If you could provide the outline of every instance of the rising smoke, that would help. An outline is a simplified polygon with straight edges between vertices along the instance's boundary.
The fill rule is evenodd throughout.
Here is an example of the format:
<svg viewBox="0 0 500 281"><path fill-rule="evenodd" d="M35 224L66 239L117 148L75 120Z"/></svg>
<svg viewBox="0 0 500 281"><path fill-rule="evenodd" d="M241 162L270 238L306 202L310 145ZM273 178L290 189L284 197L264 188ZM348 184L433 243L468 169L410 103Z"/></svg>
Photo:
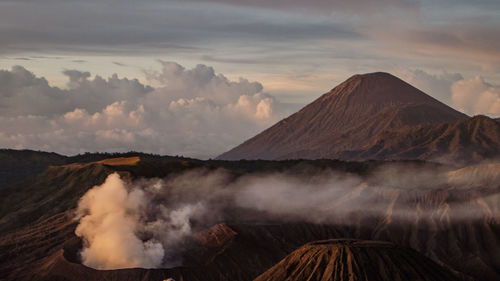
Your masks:
<svg viewBox="0 0 500 281"><path fill-rule="evenodd" d="M85 246L81 253L83 262L88 266L100 269L111 269L127 267L155 267L160 266L164 255L164 249L161 243L153 239L143 241L136 235L137 227L142 222L141 211L148 203L144 191L137 189L127 191L125 184L116 173L110 175L101 186L97 186L87 192L80 200L77 212L80 219L80 223L75 231L78 236L84 237Z"/></svg>
<svg viewBox="0 0 500 281"><path fill-rule="evenodd" d="M93 268L106 269L137 267L152 268L179 265L183 262L179 254L193 234L221 221L240 222L250 220L342 224L359 224L363 219L370 217L382 224L401 222L436 221L450 223L465 219L479 219L498 220L500 216L499 201L500 164L490 164L453 171L413 167L387 166L366 177L345 173L326 171L307 176L282 173L247 175L234 179L225 170L209 171L204 169L188 171L165 179L139 179L131 183L126 183L116 173L109 175L104 183L89 190L80 200L77 213L80 222L75 233L84 240L84 246L81 255L83 263Z"/></svg>

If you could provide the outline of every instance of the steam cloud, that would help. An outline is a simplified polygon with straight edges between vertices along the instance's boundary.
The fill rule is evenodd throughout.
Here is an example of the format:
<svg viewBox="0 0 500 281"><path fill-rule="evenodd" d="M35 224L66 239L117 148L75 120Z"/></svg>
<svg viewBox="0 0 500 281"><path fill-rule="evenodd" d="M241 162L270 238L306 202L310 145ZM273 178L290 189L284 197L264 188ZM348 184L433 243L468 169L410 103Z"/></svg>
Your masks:
<svg viewBox="0 0 500 281"><path fill-rule="evenodd" d="M437 227L466 219L496 221L500 216L500 184L500 166L496 164L475 166L453 171L413 167L387 166L367 177L335 172L328 170L306 176L284 173L275 173L255 175L247 175L234 179L225 171L193 170L163 179L139 179L131 183L125 183L116 173L109 176L104 183L89 190L80 201L77 214L80 221L75 233L84 239L84 247L81 253L83 264L101 269L133 267L161 267L179 265L183 262L180 256L185 242L192 238L194 233L221 221L269 220L285 222L296 221L318 223L358 224L369 218L383 225L393 222L408 222L429 221L428 227Z"/></svg>
<svg viewBox="0 0 500 281"><path fill-rule="evenodd" d="M90 190L81 198L78 209L79 216L83 216L75 232L79 236L85 237L87 244L81 253L82 258L84 263L92 267L102 269L110 269L128 267L156 267L161 264L164 253L163 245L154 239L143 242L135 235L136 227L140 221L140 215L139 210L143 209L146 203L144 192L138 189L134 189L129 193L117 173L109 175L103 184Z"/></svg>
<svg viewBox="0 0 500 281"><path fill-rule="evenodd" d="M128 186L116 172L107 177L104 183L91 189L81 198L77 210L77 217L81 221L75 231L76 235L84 238L84 249L80 252L83 263L91 267L101 269L111 269L137 267L154 268L163 265L173 266L177 264L171 263L165 252L165 248L174 249L182 239L191 233L190 220L205 210L201 203L183 204L177 208L170 208L159 202L154 202L155 196L160 190L162 186L158 183L144 189Z"/></svg>

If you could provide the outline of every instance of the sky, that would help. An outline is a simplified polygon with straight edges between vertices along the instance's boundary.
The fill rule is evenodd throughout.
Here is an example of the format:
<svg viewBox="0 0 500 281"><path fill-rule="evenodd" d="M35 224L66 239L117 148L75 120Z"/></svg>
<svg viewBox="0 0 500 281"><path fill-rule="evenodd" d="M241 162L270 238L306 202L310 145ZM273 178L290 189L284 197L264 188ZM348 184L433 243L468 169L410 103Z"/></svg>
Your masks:
<svg viewBox="0 0 500 281"><path fill-rule="evenodd" d="M214 157L240 143L302 107L354 74L381 71L392 73L445 103L470 115L482 114L500 117L500 2L496 0L351 0L270 1L256 0L142 0L0 0L0 147L38 149L71 155L88 151L138 151L203 158Z"/></svg>

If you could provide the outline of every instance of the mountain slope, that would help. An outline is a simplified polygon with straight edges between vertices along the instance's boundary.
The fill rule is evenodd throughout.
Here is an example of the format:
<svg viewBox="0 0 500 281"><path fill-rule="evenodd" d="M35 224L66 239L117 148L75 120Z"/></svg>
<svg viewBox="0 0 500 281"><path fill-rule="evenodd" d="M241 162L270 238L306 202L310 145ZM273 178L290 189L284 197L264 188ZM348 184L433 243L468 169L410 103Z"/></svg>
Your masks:
<svg viewBox="0 0 500 281"><path fill-rule="evenodd" d="M467 118L467 116L447 106L398 78L386 73L377 72L363 75L355 75L291 116L283 120L237 147L219 156L218 159L229 160L249 159L324 158L341 151L358 150L368 146L372 137L386 130L403 126L424 125L458 121Z"/></svg>
<svg viewBox="0 0 500 281"><path fill-rule="evenodd" d="M178 157L162 156L138 152L116 153L88 153L71 156L62 155L52 152L48 152L28 150L0 149L0 190L4 188L11 187L43 172L51 166L56 166L77 163L87 163L99 161L112 158L125 157L138 157L152 159L161 159L165 160L172 159L183 159Z"/></svg>
<svg viewBox="0 0 500 281"><path fill-rule="evenodd" d="M446 265L455 271L482 280L500 280L500 257L499 190L500 166L492 164L453 170L445 166L417 161L412 162L384 163L370 160L364 163L327 160L307 161L201 161L177 159L142 159L133 165L113 165L117 159L88 164L74 164L52 168L20 185L0 191L0 280L163 280L171 277L176 280L193 281L229 280L240 281L252 280L306 242L334 238L348 238L389 241L405 247L410 247L441 265ZM220 222L226 222L197 233L196 238L209 247L187 252L182 267L159 269L94 270L81 264L77 257L82 242L74 235L76 224L73 211L82 195L95 184L100 184L109 173L119 172L125 179L140 180L144 177L166 177L200 168L210 170L227 169L234 181L250 173L262 176L279 172L303 177L307 181L325 170L365 175L368 185L361 190L347 189L339 193L336 200L328 200L327 205L336 209L324 209L330 213L346 206L356 206L366 198L372 198L377 205L366 209L370 216L350 215L343 221L341 214L335 216L335 221L317 224L300 221L279 220L275 217L258 212L249 216L249 211L229 209ZM395 164L399 167L410 165L418 185L402 179L401 172L395 171L389 175L376 171L382 166ZM441 171L444 175L425 180L425 173L419 174L419 169ZM193 178L193 184L199 184L199 178ZM259 218L249 220L244 217Z"/></svg>
<svg viewBox="0 0 500 281"><path fill-rule="evenodd" d="M10 186L23 181L32 176L42 172L51 165L62 165L66 163L67 157L54 153L42 152L40 151L24 150L0 149L0 173L0 189Z"/></svg>
<svg viewBox="0 0 500 281"><path fill-rule="evenodd" d="M434 125L406 126L383 132L372 139L371 145L363 150L353 151L348 151L333 155L329 157L355 160L364 159L383 159L387 160L404 159L416 159L458 163L465 164L468 162L478 162L490 159L494 160L500 156L500 123L492 119L485 116L476 116L471 118L452 123L446 123Z"/></svg>
<svg viewBox="0 0 500 281"><path fill-rule="evenodd" d="M425 281L460 281L448 270L415 251L410 249L406 249L387 242L351 240L326 240L309 243L290 254L280 262L255 279L254 281L280 281L284 280L291 281L311 280L332 281L349 281L353 280L366 281L418 280Z"/></svg>

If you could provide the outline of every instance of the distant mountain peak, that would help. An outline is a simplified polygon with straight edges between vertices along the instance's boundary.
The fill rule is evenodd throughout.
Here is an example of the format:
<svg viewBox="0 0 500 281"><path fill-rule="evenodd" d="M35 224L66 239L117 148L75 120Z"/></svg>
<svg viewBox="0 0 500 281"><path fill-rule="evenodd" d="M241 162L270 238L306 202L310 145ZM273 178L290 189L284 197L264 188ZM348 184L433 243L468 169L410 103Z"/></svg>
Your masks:
<svg viewBox="0 0 500 281"><path fill-rule="evenodd" d="M348 97L360 105L370 104L371 105L392 103L393 104L442 104L438 101L416 88L395 76L385 72L372 72L374 73L358 74L354 75L325 94L322 101L329 98L335 98L340 99Z"/></svg>
<svg viewBox="0 0 500 281"><path fill-rule="evenodd" d="M379 81L393 79L400 79L395 76L389 73L385 72L370 72L372 73L356 74L355 74L346 80L346 82L349 81L365 81L374 80Z"/></svg>
<svg viewBox="0 0 500 281"><path fill-rule="evenodd" d="M304 158L310 159L325 158L337 158L350 160L348 151L359 151L371 146L374 141L373 138L387 130L405 126L427 125L454 122L468 118L468 116L442 103L418 89L391 74L381 72L354 75L297 112L235 148L219 156L218 159L228 160L251 159L266 159L270 160Z"/></svg>

